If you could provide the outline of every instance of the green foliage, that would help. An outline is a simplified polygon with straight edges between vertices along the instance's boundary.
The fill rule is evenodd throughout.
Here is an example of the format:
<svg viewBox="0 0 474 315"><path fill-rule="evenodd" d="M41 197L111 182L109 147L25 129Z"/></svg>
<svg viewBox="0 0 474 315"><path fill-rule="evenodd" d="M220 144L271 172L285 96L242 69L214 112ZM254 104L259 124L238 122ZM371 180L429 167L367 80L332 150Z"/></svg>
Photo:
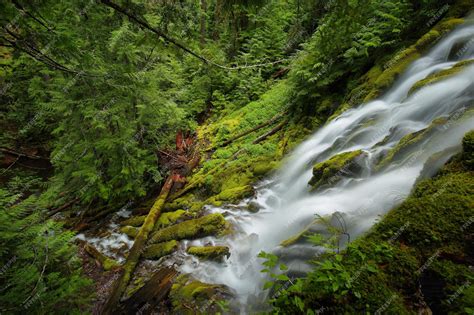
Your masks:
<svg viewBox="0 0 474 315"><path fill-rule="evenodd" d="M2 291L0 298L0 309L2 313L9 314L27 313L32 314L49 314L53 312L60 314L79 312L87 305L90 295L88 287L91 283L81 275L80 261L76 255L76 249L73 243L73 233L63 230L61 224L51 220L45 219L45 211L41 198L35 195L38 191L38 179L33 177L16 178L9 181L7 187L0 189L0 256L1 266L0 280Z"/></svg>

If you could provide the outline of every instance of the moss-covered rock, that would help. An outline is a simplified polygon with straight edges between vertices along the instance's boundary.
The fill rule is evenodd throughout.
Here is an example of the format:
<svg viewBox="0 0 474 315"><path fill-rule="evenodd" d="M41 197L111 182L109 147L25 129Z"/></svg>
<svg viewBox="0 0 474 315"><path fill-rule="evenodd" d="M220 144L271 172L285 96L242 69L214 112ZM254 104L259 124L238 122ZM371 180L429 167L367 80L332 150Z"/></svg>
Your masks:
<svg viewBox="0 0 474 315"><path fill-rule="evenodd" d="M412 149L416 147L421 143L428 140L431 135L440 127L447 123L449 120L446 116L433 120L429 127L420 130L406 135L400 139L396 146L389 150L381 160L375 165L375 169L379 171L387 166L396 160L405 157L408 153L412 152Z"/></svg>
<svg viewBox="0 0 474 315"><path fill-rule="evenodd" d="M123 233L132 238L135 238L137 235L139 230L140 229L132 226L124 226L120 228L120 232Z"/></svg>
<svg viewBox="0 0 474 315"><path fill-rule="evenodd" d="M352 176L359 173L362 169L362 166L358 162L367 154L360 150L355 151L345 152L337 155L326 161L318 163L313 167L313 176L309 183L314 189L323 187L327 185L336 183L345 176Z"/></svg>
<svg viewBox="0 0 474 315"><path fill-rule="evenodd" d="M474 64L474 60L466 60L457 63L451 68L439 71L439 72L430 75L426 78L417 82L414 86L410 89L409 94L410 95L414 93L424 87L428 85L434 84L450 77L457 74L463 70L467 67Z"/></svg>
<svg viewBox="0 0 474 315"><path fill-rule="evenodd" d="M279 165L280 164L275 161L263 161L253 164L252 169L253 174L259 177L263 176L276 169Z"/></svg>
<svg viewBox="0 0 474 315"><path fill-rule="evenodd" d="M187 253L196 256L200 258L214 260L221 260L225 257L229 258L230 254L230 249L226 246L205 246L201 247L199 246L192 246L187 249Z"/></svg>
<svg viewBox="0 0 474 315"><path fill-rule="evenodd" d="M227 224L223 216L216 212L215 214L211 214L195 219L188 220L156 231L150 236L150 242L155 243L163 242L173 240L192 239L217 234L224 231L226 228Z"/></svg>
<svg viewBox="0 0 474 315"><path fill-rule="evenodd" d="M221 302L231 297L231 294L228 288L222 285L210 284L204 283L193 278L189 275L185 274L178 277L172 287L170 294L174 314L217 314L223 312Z"/></svg>
<svg viewBox="0 0 474 315"><path fill-rule="evenodd" d="M146 247L146 249L143 254L143 257L147 259L158 259L166 255L168 255L178 249L179 243L179 242L175 240L171 240L171 241L164 242L150 245Z"/></svg>

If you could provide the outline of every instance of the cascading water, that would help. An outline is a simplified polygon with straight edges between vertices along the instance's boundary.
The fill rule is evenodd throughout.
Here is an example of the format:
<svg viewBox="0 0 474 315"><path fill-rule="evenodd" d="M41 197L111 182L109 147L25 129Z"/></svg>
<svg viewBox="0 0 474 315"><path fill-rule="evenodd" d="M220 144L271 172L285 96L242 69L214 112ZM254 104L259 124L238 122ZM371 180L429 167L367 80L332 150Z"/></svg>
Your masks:
<svg viewBox="0 0 474 315"><path fill-rule="evenodd" d="M255 305L266 298L263 289L265 274L260 273L262 260L256 257L260 251L275 252L288 264L292 273L309 271L308 259L318 253L318 248L309 244L299 244L286 247L279 246L281 242L301 231L313 221L316 214L323 216L336 212L343 213L351 238L369 229L378 218L403 200L409 193L422 169L426 170L431 164L426 162L434 153L443 152L444 162L458 150L463 135L474 127L474 116L468 114L474 99L474 66L470 67L446 80L427 86L409 96L409 92L415 83L433 73L453 66L457 61L474 58L474 49L467 44L474 36L474 25L465 25L455 31L435 46L428 55L413 63L406 72L382 98L347 111L320 129L294 151L278 174L256 187L256 197L242 201L239 205L219 207L208 207L208 211L225 213L226 217L235 227L236 233L228 237L216 239L211 237L196 241L182 242L182 249L177 256L183 258L183 264L179 267L181 272L190 273L201 281L226 285L234 290L242 313L249 312L249 305ZM314 163L324 161L340 153L361 149L366 153L360 164L364 170L361 175L348 177L326 189L311 193L308 185ZM427 128L437 117L447 117L448 121L440 127L433 130L426 139L409 148L406 158L396 160L380 171L374 171L373 164L385 153L396 145L403 136ZM185 253L184 248L190 245L202 245L207 243L229 245L232 255L222 263L202 261ZM249 203L257 204L260 210L257 214L246 210ZM455 51L454 48L463 44L467 46Z"/></svg>

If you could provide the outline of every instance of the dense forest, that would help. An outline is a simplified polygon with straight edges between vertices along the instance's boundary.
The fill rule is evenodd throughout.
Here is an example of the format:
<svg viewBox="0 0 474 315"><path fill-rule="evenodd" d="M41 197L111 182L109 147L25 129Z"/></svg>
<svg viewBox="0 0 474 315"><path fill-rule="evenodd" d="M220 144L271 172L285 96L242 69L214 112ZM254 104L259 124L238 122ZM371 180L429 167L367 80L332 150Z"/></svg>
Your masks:
<svg viewBox="0 0 474 315"><path fill-rule="evenodd" d="M0 0L0 314L467 314L474 312L474 0Z"/></svg>

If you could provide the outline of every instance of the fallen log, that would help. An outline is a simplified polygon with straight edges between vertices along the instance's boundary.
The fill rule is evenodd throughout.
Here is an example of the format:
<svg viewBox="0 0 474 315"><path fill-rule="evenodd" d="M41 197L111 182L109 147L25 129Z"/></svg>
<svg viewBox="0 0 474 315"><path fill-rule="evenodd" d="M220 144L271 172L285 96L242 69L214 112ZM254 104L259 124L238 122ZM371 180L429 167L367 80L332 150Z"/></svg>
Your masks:
<svg viewBox="0 0 474 315"><path fill-rule="evenodd" d="M124 304L123 310L125 314L148 314L152 313L153 309L161 303L168 295L171 289L174 280L178 274L177 270L170 266L162 268L155 273L149 281L129 298Z"/></svg>
<svg viewBox="0 0 474 315"><path fill-rule="evenodd" d="M216 145L216 146L206 150L206 152L215 150L215 149L226 146L237 140L250 134L261 129L274 123L284 116L286 113L286 111L276 115L269 120L260 124L253 128L243 132L225 141L221 144Z"/></svg>
<svg viewBox="0 0 474 315"><path fill-rule="evenodd" d="M59 207L55 209L53 209L48 213L48 217L52 217L53 216L57 213L62 211L68 208L79 201L79 198L76 198L68 202L62 206Z"/></svg>
<svg viewBox="0 0 474 315"><path fill-rule="evenodd" d="M275 127L266 133L262 135L253 141L253 144L257 144L263 141L267 138L276 133L284 127L288 122L288 120L284 120Z"/></svg>
<svg viewBox="0 0 474 315"><path fill-rule="evenodd" d="M100 263L100 264L105 271L106 271L117 268L121 265L120 264L114 260L106 256L99 251L93 246L87 243L85 243L84 248L87 253L93 258Z"/></svg>
<svg viewBox="0 0 474 315"><path fill-rule="evenodd" d="M115 283L111 294L102 311L103 314L112 314L118 305L121 297L125 290L129 282L141 255L144 250L149 234L153 229L157 220L161 214L161 210L166 201L174 182L175 174L170 174L161 190L160 194L153 205L146 218L144 223L139 230L132 247L122 268L121 274Z"/></svg>
<svg viewBox="0 0 474 315"><path fill-rule="evenodd" d="M8 148L2 147L0 147L0 152L7 154L14 155L20 157L25 157L25 158L37 160L40 159L49 161L50 159L47 157L40 156L32 154L29 154L21 152L16 151Z"/></svg>

